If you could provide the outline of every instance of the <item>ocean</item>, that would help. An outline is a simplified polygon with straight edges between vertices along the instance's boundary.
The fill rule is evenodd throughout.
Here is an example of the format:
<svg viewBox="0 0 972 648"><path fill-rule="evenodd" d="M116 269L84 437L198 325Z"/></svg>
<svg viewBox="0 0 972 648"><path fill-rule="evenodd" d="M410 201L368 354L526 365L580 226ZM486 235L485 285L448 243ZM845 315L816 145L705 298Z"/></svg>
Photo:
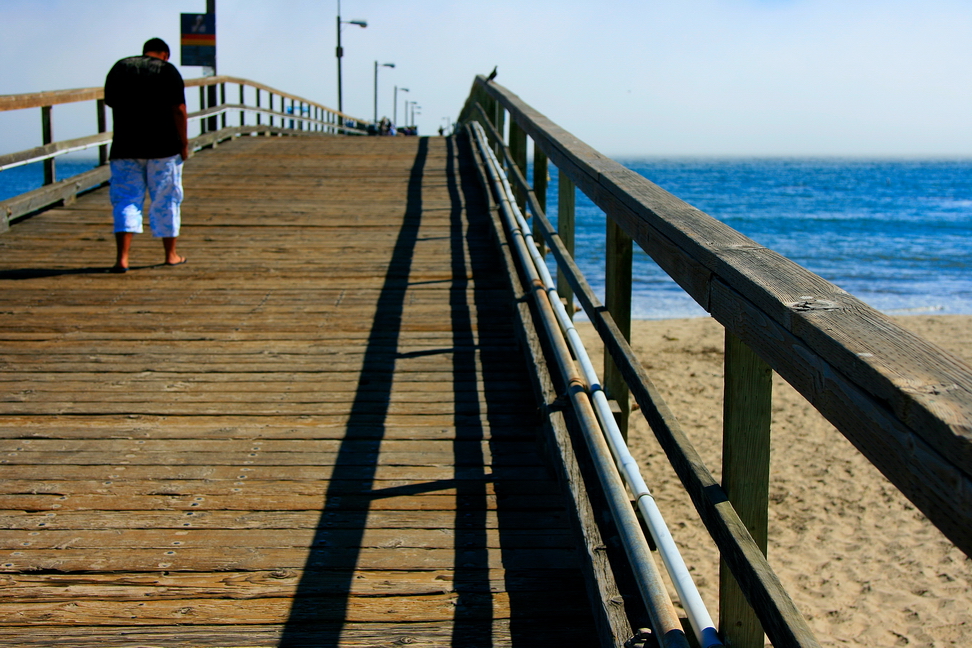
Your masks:
<svg viewBox="0 0 972 648"><path fill-rule="evenodd" d="M38 162L0 171L0 201L40 187L43 183L43 162ZM97 164L97 158L86 158L66 157L62 156L58 158L55 166L56 180L59 181L95 168Z"/></svg>
<svg viewBox="0 0 972 648"><path fill-rule="evenodd" d="M779 252L887 314L972 314L972 160L728 159L618 159L620 163L765 246ZM706 315L637 245L633 263L633 318L658 319ZM604 214L578 190L575 210L576 232L576 261L603 301L604 251ZM557 173L552 166L547 205L552 220L556 221Z"/></svg>
<svg viewBox="0 0 972 648"><path fill-rule="evenodd" d="M972 160L728 159L618 159L622 164L763 245L786 256L888 314L972 314ZM644 252L636 247L633 271L633 317L643 320L706 315ZM578 190L576 205L576 260L597 293L603 300L604 252L604 214ZM43 175L40 163L0 172L0 200L40 186ZM59 179L93 168L94 159L58 159ZM557 171L552 165L547 201L551 219L556 223Z"/></svg>

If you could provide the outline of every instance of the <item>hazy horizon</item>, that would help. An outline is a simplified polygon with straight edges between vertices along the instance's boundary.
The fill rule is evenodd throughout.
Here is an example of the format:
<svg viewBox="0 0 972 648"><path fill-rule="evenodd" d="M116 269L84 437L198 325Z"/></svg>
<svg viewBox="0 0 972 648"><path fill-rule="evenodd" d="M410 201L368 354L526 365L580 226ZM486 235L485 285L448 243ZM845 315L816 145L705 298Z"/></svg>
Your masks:
<svg viewBox="0 0 972 648"><path fill-rule="evenodd" d="M419 130L428 135L459 113L475 75L498 67L498 81L555 122L601 152L616 158L673 157L960 159L972 155L972 4L949 0L863 0L853 3L830 0L691 0L675 5L620 0L594 5L569 0L523 3L499 0L483 13L475 4L430 0L394 4L377 0L343 0L343 20L366 19L369 27L346 26L342 35L345 111L370 120L374 97L374 61L396 63L379 74L379 116L391 116L394 85L410 88L398 98L420 102ZM0 17L8 29L0 50L8 65L0 79L0 95L100 85L113 61L138 52L147 37L162 36L173 48L173 62L179 63L179 14L205 11L205 0L172 0L163 4L146 0L3 0ZM219 73L252 79L336 108L336 0L217 0ZM4 154L40 144L38 110L0 114ZM84 136L95 131L91 105L54 107L54 139ZM199 77L201 68L179 67L186 78Z"/></svg>

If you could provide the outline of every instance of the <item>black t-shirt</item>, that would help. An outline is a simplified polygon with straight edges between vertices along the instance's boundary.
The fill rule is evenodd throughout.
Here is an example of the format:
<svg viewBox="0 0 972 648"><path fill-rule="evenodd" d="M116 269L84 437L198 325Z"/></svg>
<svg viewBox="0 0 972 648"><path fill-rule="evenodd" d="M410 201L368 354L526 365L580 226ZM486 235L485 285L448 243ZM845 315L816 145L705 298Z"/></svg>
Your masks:
<svg viewBox="0 0 972 648"><path fill-rule="evenodd" d="M105 81L105 103L113 109L113 140L110 153L110 159L143 159L169 157L181 153L182 143L173 113L173 108L185 103L184 82L175 66L158 58L143 55L125 58L117 62L110 71Z"/></svg>

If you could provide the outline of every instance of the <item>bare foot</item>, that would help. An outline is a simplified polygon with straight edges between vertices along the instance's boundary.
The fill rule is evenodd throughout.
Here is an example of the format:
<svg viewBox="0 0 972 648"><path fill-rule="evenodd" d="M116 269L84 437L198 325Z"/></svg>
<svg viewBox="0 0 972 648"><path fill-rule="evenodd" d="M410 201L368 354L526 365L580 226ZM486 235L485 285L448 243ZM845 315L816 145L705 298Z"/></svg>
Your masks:
<svg viewBox="0 0 972 648"><path fill-rule="evenodd" d="M187 263L187 258L182 256L177 255L174 259L165 261L165 265L170 266L174 266L183 264Z"/></svg>

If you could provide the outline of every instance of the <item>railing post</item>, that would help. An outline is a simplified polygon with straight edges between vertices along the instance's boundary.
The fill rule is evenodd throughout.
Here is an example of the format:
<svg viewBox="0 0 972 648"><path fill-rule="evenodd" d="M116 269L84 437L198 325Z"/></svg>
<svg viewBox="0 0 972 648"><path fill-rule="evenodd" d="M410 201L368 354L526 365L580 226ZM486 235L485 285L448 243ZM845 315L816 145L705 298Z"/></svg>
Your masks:
<svg viewBox="0 0 972 648"><path fill-rule="evenodd" d="M626 340L630 340L631 320L632 256L632 240L608 214L606 232L605 305ZM615 417L623 436L627 440L628 416L630 411L629 392L627 385L609 354L604 353L604 385L607 396L617 403L618 408L615 412Z"/></svg>
<svg viewBox="0 0 972 648"><path fill-rule="evenodd" d="M106 107L103 99L98 99L96 103L97 117L98 133L105 133L107 130ZM102 166L108 163L108 145L101 145L99 148L99 166Z"/></svg>
<svg viewBox="0 0 972 648"><path fill-rule="evenodd" d="M546 204L548 163L546 155L534 142L533 185L534 193L541 209L545 214L547 210ZM534 219L534 238L538 241L543 241L538 231L538 219ZM546 243L541 243L541 253L545 254L546 250Z"/></svg>
<svg viewBox="0 0 972 648"><path fill-rule="evenodd" d="M245 101L244 84L240 83L239 86L239 102L241 106L245 105ZM240 126L245 126L245 110L241 109L240 114Z"/></svg>
<svg viewBox="0 0 972 648"><path fill-rule="evenodd" d="M205 86L199 86L199 99L200 111L205 110L207 106L206 97L206 91ZM207 119L203 117L200 121L200 135L207 133Z"/></svg>
<svg viewBox="0 0 972 648"><path fill-rule="evenodd" d="M220 83L220 105L226 105L226 92L225 83ZM227 124L227 115L225 111L221 113L221 128L226 128Z"/></svg>
<svg viewBox="0 0 972 648"><path fill-rule="evenodd" d="M268 92L269 97L268 110L273 111L273 92ZM274 120L272 113L268 117L270 126L273 126Z"/></svg>
<svg viewBox="0 0 972 648"><path fill-rule="evenodd" d="M493 124L499 134L501 139L505 136L505 110L500 102L496 99L492 100L493 106ZM501 160L503 156L502 147L502 142L496 142L494 152Z"/></svg>
<svg viewBox="0 0 972 648"><path fill-rule="evenodd" d="M42 143L46 145L53 142L52 125L52 106L41 106L42 128ZM44 175L44 184L47 185L54 183L56 179L55 162L54 158L49 158L43 161Z"/></svg>
<svg viewBox="0 0 972 648"><path fill-rule="evenodd" d="M217 88L215 84L210 84L208 87L208 104L211 108L217 106ZM214 115L208 118L208 123L207 128L210 132L218 130L218 125L217 116Z"/></svg>
<svg viewBox="0 0 972 648"><path fill-rule="evenodd" d="M767 547L769 470L772 385L772 369L733 334L725 330L725 374L722 487L734 508L765 556ZM720 571L720 630L727 645L736 648L762 648L764 641L762 627L724 562Z"/></svg>
<svg viewBox="0 0 972 648"><path fill-rule="evenodd" d="M558 233L568 253L573 257L575 245L575 184L562 171L558 170L558 206L557 225ZM564 300L568 315L573 319L574 313L574 295L573 290L567 280L566 275L558 264L557 277L557 292Z"/></svg>
<svg viewBox="0 0 972 648"><path fill-rule="evenodd" d="M508 146L513 160L523 176L526 178L527 168L526 134L515 121L511 119L508 138ZM525 196L519 185L511 181L518 206L520 207L521 211L525 208Z"/></svg>

